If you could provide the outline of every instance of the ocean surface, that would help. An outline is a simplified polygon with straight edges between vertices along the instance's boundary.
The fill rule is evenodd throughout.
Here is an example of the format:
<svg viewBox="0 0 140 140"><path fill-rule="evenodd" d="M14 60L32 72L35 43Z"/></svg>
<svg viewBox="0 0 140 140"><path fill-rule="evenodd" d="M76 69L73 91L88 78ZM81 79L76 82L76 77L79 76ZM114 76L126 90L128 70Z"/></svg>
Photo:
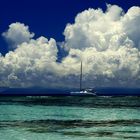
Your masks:
<svg viewBox="0 0 140 140"><path fill-rule="evenodd" d="M123 97L70 97L30 97L0 97L0 140L140 140L140 97L135 96L133 97L129 96Z"/></svg>

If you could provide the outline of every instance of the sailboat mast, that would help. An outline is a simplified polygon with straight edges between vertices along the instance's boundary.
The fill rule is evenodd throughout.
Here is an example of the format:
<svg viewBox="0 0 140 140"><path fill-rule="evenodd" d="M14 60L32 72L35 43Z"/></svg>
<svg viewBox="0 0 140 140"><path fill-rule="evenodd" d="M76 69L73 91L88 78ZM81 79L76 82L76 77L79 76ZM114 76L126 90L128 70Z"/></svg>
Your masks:
<svg viewBox="0 0 140 140"><path fill-rule="evenodd" d="M82 62L81 60L81 64L80 73L80 92L82 89Z"/></svg>

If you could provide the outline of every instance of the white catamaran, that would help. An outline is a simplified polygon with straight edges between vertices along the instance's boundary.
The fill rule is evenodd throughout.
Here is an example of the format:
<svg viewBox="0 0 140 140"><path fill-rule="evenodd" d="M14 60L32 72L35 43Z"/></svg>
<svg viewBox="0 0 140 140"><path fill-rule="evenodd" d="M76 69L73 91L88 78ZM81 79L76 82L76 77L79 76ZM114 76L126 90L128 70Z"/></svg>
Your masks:
<svg viewBox="0 0 140 140"><path fill-rule="evenodd" d="M96 96L96 92L94 91L92 90L94 89L82 89L82 80L83 74L82 65L82 61L81 61L80 74L80 91L75 91L70 93L72 94L85 95L91 95Z"/></svg>

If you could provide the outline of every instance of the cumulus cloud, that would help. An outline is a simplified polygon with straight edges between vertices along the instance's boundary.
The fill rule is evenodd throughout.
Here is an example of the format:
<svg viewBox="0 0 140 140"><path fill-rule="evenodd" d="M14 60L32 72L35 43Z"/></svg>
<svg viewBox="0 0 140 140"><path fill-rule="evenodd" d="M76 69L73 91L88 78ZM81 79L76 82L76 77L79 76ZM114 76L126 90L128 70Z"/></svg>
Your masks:
<svg viewBox="0 0 140 140"><path fill-rule="evenodd" d="M139 82L140 59L139 54L139 37L140 33L139 29L140 17L140 7L133 7L129 9L127 13L124 13L123 9L115 5L109 5L105 13L100 9L94 10L96 9L89 9L84 11L76 16L74 24L68 24L65 29L64 33L65 37L65 47L69 48L70 50L69 56L64 59L68 63L80 58L85 64L85 72L87 76L86 81L90 80L95 85L105 85L105 84L113 86L117 85L121 86L132 85L137 85ZM78 57L74 58L71 56L78 55Z"/></svg>
<svg viewBox="0 0 140 140"><path fill-rule="evenodd" d="M68 24L64 32L65 37L66 41L66 46L70 48L76 48L81 49L89 47L93 47L94 48L98 51L103 51L114 45L116 49L122 44L126 41L126 39L132 43L136 41L140 33L139 30L140 30L138 27L140 19L140 8L138 7L134 7L130 8L126 14L124 14L123 10L119 7L115 5L115 6L108 5L108 9L105 13L100 9L97 10L91 9L86 10L79 14L77 16L75 19L75 23L73 24ZM111 42L112 44L109 43Z"/></svg>
<svg viewBox="0 0 140 140"><path fill-rule="evenodd" d="M46 77L51 77L51 73L55 73L53 71L56 64L57 54L57 49L55 40L53 39L48 40L48 39L44 37L41 37L35 40L33 39L28 42L29 43L25 42L20 45L19 46L15 51L11 51L4 56L6 57L1 57L0 60L0 71L1 79L5 79L0 81L0 85L5 86L5 85L10 86L23 86L21 87L30 86L34 86L38 84L42 84L40 80L50 80Z"/></svg>
<svg viewBox="0 0 140 140"><path fill-rule="evenodd" d="M132 7L125 13L122 8L121 8L116 5L107 5L107 9L105 13L100 9L93 9L91 8L82 12L77 15L73 24L68 23L64 31L65 41L60 45L63 45L64 49L69 50L68 55L63 58L61 62L57 62L59 52L57 44L55 40L53 39L48 40L47 38L41 37L37 39L33 39L34 34L29 32L29 28L25 25L20 23L14 23L10 25L8 31L2 34L5 38L14 44L15 50L7 53L5 57L1 56L0 59L0 78L1 76L0 85L3 86L16 86L20 87L34 86L57 87L77 87L79 84L80 62L83 61L83 81L84 87L105 86L139 86L140 82L140 40L139 42L140 30L139 26L140 20L140 7ZM11 35L15 33L15 35Z"/></svg>
<svg viewBox="0 0 140 140"><path fill-rule="evenodd" d="M24 25L24 24L17 22L15 23L13 23L9 25L9 29L5 32L2 34L10 44L9 47L10 45L10 49L14 49L18 47L18 45L24 42L29 42L31 38L35 37L34 36L34 33L30 33L29 28L29 27Z"/></svg>

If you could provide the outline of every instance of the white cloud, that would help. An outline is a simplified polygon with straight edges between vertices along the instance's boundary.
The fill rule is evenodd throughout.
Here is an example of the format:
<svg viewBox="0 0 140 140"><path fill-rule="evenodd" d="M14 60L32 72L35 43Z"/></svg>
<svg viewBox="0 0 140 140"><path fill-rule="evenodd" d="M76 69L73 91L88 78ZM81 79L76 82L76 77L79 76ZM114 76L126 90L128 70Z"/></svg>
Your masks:
<svg viewBox="0 0 140 140"><path fill-rule="evenodd" d="M85 72L87 76L87 82L90 78L93 82L91 83L97 84L97 86L108 84L109 87L111 85L116 86L137 85L139 82L140 69L139 44L140 28L139 30L140 16L140 7L134 7L130 8L126 14L124 12L121 8L115 5L114 6L108 5L108 9L105 13L100 9L97 10L91 9L86 10L78 14L75 20L75 24L68 24L65 29L64 33L66 41L65 42L65 46L69 48L70 52L69 56L65 58L64 62L69 63L68 61L73 62L73 67L77 58L71 56L78 55L78 59L80 56L85 65ZM100 79L102 81L100 85L99 83ZM107 81L109 82L104 82L104 80Z"/></svg>
<svg viewBox="0 0 140 140"><path fill-rule="evenodd" d="M32 39L34 34L29 32L28 26L20 23L15 23L11 24L7 32L3 34L6 38L8 40L14 43L15 50L7 53L5 57L1 56L0 59L0 78L1 76L0 85L3 86L35 86L58 87L75 87L79 85L79 78L80 62L82 58L83 64L83 83L85 87L88 86L139 86L140 82L140 43L139 39L140 33L139 25L140 21L140 7L133 7L129 9L127 13L124 13L123 9L115 5L108 5L105 13L100 9L89 9L82 12L77 15L73 24L68 24L65 29L64 33L65 37L65 41L62 43L65 48L69 50L68 56L64 57L61 63L57 63L56 61L58 58L57 54L58 52L56 41L53 39L48 40L47 38L43 37L36 39ZM11 35L15 33L15 37Z"/></svg>
<svg viewBox="0 0 140 140"><path fill-rule="evenodd" d="M140 50L140 40L139 38L140 34L140 30L139 26L140 22L140 8L138 7L133 7L129 9L128 12L127 12L122 20L124 31L128 36L134 43L135 47L139 48Z"/></svg>
<svg viewBox="0 0 140 140"><path fill-rule="evenodd" d="M33 85L41 84L41 80L47 80L48 73L55 73L53 72L57 57L57 50L56 43L54 39L50 39L49 42L45 37L41 37L37 39L36 40L32 39L27 43L28 42L25 42L18 46L18 47L15 51L11 51L8 53L7 53L5 57L1 57L0 60L0 75L1 79L5 79L0 81L0 85L5 86L3 85L14 86L35 86Z"/></svg>
<svg viewBox="0 0 140 140"><path fill-rule="evenodd" d="M10 48L11 47L10 49L13 49L17 48L18 45L24 42L29 42L31 38L35 37L34 36L34 33L30 33L29 31L29 27L24 25L24 24L17 22L15 23L13 23L9 25L9 29L5 32L4 31L3 35L10 44Z"/></svg>

